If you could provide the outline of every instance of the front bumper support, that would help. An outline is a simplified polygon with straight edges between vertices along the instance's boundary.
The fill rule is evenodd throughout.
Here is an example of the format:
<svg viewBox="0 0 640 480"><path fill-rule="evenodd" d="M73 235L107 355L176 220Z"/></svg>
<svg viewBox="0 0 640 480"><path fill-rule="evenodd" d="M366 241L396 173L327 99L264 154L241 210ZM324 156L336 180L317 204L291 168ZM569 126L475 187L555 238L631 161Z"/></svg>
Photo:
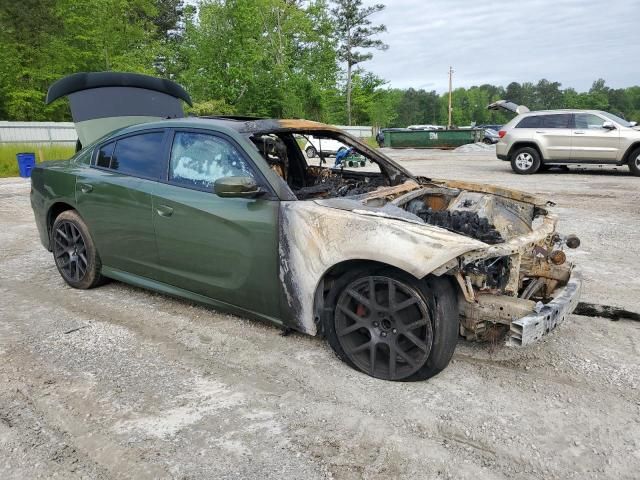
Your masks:
<svg viewBox="0 0 640 480"><path fill-rule="evenodd" d="M548 333L565 320L566 317L573 312L577 305L579 300L582 288L582 276L580 271L574 268L567 283L550 302L546 304L537 312L528 315L512 322L509 333L507 337L506 344L510 346L524 346L532 344Z"/></svg>

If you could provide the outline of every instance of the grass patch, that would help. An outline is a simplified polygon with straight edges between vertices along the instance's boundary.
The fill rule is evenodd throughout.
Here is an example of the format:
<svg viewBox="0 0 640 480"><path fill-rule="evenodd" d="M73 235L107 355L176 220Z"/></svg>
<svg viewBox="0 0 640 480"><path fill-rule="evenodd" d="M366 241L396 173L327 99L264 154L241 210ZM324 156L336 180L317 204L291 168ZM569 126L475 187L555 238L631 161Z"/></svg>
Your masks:
<svg viewBox="0 0 640 480"><path fill-rule="evenodd" d="M70 158L75 152L74 146L62 145L58 145L18 143L0 143L0 177L5 177L18 176L19 172L16 157L17 153L36 153L36 162L51 160L62 160Z"/></svg>

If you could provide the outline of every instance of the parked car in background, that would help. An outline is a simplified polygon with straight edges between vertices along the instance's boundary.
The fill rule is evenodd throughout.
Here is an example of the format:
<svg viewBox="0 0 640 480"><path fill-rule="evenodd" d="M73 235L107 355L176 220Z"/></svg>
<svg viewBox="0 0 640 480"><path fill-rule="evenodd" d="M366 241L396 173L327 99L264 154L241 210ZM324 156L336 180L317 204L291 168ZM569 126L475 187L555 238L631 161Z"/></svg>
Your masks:
<svg viewBox="0 0 640 480"><path fill-rule="evenodd" d="M339 151L347 148L344 144L336 140L324 138L319 138L309 135L304 137L306 142L303 148L308 159L317 157L321 154L323 156L335 156Z"/></svg>
<svg viewBox="0 0 640 480"><path fill-rule="evenodd" d="M635 122L630 122L610 113L596 110L551 110L521 113L499 131L500 138L496 146L496 155L500 160L509 161L514 172L520 174L531 174L554 165L589 164L627 165L633 174L640 176L640 131Z"/></svg>
<svg viewBox="0 0 640 480"><path fill-rule="evenodd" d="M483 124L485 125L481 125L477 128L489 129L499 132L502 128L503 125L495 124Z"/></svg>
<svg viewBox="0 0 640 480"><path fill-rule="evenodd" d="M500 139L498 131L489 128L485 128L483 132L483 137L482 142L488 145L490 145L498 143L499 139Z"/></svg>
<svg viewBox="0 0 640 480"><path fill-rule="evenodd" d="M424 125L409 125L406 129L413 130L442 130L446 129L446 127L441 125L436 125L426 124Z"/></svg>

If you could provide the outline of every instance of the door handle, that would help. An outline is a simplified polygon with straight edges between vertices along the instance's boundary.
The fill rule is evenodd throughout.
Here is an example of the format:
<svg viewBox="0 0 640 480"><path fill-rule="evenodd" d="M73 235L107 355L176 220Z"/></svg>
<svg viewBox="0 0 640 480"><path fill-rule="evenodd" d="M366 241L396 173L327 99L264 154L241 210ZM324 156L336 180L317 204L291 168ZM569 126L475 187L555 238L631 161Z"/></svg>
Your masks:
<svg viewBox="0 0 640 480"><path fill-rule="evenodd" d="M174 209L173 208L166 205L158 205L157 209L156 209L159 216L168 217L170 217L173 213Z"/></svg>
<svg viewBox="0 0 640 480"><path fill-rule="evenodd" d="M547 132L545 131L543 131L537 130L536 133L543 134Z"/></svg>
<svg viewBox="0 0 640 480"><path fill-rule="evenodd" d="M84 193L88 193L92 191L93 190L93 186L88 184L80 184L80 190Z"/></svg>
<svg viewBox="0 0 640 480"><path fill-rule="evenodd" d="M586 133L583 131L574 131L574 134L579 135L583 135Z"/></svg>

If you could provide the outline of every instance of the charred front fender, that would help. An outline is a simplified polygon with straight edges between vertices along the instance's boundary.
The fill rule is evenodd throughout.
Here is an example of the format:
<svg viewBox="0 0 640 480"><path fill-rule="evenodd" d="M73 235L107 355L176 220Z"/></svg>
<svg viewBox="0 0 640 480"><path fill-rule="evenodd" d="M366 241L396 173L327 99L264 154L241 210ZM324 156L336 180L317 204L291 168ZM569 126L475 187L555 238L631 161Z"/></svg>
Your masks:
<svg viewBox="0 0 640 480"><path fill-rule="evenodd" d="M317 333L314 311L314 298L318 285L327 271L337 264L351 260L365 260L378 262L398 268L418 278L422 278L452 260L468 252L488 247L484 243L434 226L416 224L398 219L362 212L344 210L306 201L281 202L279 242L280 278L284 293L285 317L292 328L313 335Z"/></svg>

